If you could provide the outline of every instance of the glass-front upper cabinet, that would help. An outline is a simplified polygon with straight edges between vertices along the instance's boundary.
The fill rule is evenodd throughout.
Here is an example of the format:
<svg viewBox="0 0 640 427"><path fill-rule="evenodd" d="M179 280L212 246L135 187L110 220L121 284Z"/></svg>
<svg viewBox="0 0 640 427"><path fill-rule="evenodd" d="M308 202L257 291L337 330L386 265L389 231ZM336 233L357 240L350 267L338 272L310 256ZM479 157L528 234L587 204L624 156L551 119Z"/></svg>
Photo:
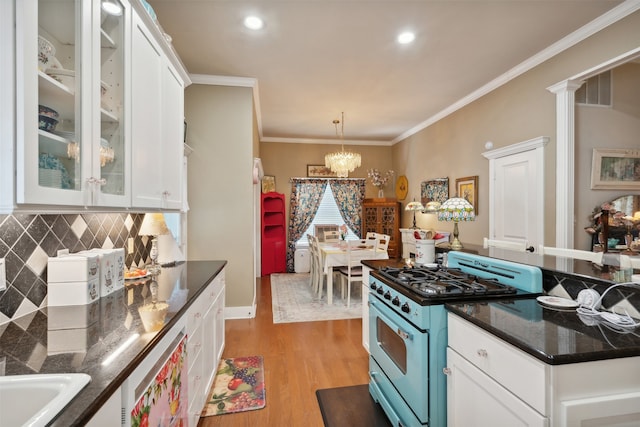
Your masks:
<svg viewBox="0 0 640 427"><path fill-rule="evenodd" d="M126 20L130 10L117 0L109 0L110 4L121 6L119 11L109 13L103 9L101 0L26 0L16 3L17 83L18 92L17 127L17 162L16 199L17 203L84 206L125 206L129 203L125 183L125 138L123 126L125 74L124 59Z"/></svg>
<svg viewBox="0 0 640 427"><path fill-rule="evenodd" d="M96 158L99 164L93 166L100 169L100 176L98 184L100 188L100 199L95 203L100 204L109 203L111 196L123 196L127 193L126 189L128 156L126 156L125 143L128 139L125 135L124 117L125 81L125 49L127 33L126 29L130 26L129 21L129 7L120 0L95 0L100 17L99 32L100 71L99 78L100 99L99 104L99 145Z"/></svg>

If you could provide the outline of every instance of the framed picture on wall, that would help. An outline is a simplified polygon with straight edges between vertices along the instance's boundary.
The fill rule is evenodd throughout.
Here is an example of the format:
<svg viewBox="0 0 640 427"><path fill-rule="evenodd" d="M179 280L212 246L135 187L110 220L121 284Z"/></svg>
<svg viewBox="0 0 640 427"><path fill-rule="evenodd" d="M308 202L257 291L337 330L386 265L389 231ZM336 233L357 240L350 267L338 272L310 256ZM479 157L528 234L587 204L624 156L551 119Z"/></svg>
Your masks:
<svg viewBox="0 0 640 427"><path fill-rule="evenodd" d="M262 192L265 193L277 191L275 189L275 176L264 175L261 181L262 188Z"/></svg>
<svg viewBox="0 0 640 427"><path fill-rule="evenodd" d="M478 213L478 176L470 176L456 179L456 190L458 197L466 199L469 203L473 205L476 216Z"/></svg>
<svg viewBox="0 0 640 427"><path fill-rule="evenodd" d="M640 150L624 149L593 149L592 162L591 189L635 190L640 190Z"/></svg>
<svg viewBox="0 0 640 427"><path fill-rule="evenodd" d="M433 201L443 203L449 198L449 177L445 178L439 178L433 179L426 181L421 182L421 202L425 207L428 202Z"/></svg>
<svg viewBox="0 0 640 427"><path fill-rule="evenodd" d="M307 177L337 177L337 174L329 168L324 165L317 165L307 164Z"/></svg>

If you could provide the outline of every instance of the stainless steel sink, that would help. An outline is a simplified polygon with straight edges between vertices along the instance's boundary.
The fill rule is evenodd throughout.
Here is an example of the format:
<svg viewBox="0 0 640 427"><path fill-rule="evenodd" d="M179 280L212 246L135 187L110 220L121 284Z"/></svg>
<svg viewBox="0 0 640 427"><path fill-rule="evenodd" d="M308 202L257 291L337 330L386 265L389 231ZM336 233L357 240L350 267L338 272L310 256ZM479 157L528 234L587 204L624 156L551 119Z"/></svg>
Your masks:
<svg viewBox="0 0 640 427"><path fill-rule="evenodd" d="M8 426L44 426L54 418L90 381L90 375L74 373L75 374L40 374L28 375L0 376L0 424Z"/></svg>

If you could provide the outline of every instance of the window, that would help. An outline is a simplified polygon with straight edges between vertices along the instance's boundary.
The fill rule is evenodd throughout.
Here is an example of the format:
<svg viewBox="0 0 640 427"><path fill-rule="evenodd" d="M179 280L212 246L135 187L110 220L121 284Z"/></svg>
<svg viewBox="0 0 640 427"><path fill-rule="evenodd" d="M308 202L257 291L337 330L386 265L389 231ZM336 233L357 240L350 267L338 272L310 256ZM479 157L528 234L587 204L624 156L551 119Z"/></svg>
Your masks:
<svg viewBox="0 0 640 427"><path fill-rule="evenodd" d="M334 224L341 225L345 223L336 204L332 190L330 185L327 185L317 212L312 222L307 230L303 234L300 240L296 241L296 246L308 246L307 234L314 234L315 224ZM348 230L347 239L357 239L359 238L349 227Z"/></svg>

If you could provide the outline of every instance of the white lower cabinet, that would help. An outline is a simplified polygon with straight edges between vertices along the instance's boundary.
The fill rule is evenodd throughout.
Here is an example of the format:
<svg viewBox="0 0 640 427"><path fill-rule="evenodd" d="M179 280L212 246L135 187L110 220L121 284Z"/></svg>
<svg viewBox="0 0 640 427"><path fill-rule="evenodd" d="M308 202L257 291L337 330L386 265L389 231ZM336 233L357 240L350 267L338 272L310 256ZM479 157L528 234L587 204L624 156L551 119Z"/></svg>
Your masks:
<svg viewBox="0 0 640 427"><path fill-rule="evenodd" d="M368 267L363 265L362 274L362 340L363 346L369 354L369 310L368 299L370 290L369 285L369 277L372 270Z"/></svg>
<svg viewBox="0 0 640 427"><path fill-rule="evenodd" d="M189 380L188 398L189 402L189 426L196 426L215 376L216 372L224 347L224 306L225 284L225 270L223 269L202 293L190 308L187 315Z"/></svg>
<svg viewBox="0 0 640 427"><path fill-rule="evenodd" d="M112 394L105 404L95 414L86 425L88 427L110 427L114 426L114 420L118 420L121 418L122 406L122 393L120 387L116 392Z"/></svg>
<svg viewBox="0 0 640 427"><path fill-rule="evenodd" d="M632 357L557 365L548 365L456 315L448 313L447 380L447 426L546 426L551 427L568 426L607 426L628 427L640 425L640 357Z"/></svg>

